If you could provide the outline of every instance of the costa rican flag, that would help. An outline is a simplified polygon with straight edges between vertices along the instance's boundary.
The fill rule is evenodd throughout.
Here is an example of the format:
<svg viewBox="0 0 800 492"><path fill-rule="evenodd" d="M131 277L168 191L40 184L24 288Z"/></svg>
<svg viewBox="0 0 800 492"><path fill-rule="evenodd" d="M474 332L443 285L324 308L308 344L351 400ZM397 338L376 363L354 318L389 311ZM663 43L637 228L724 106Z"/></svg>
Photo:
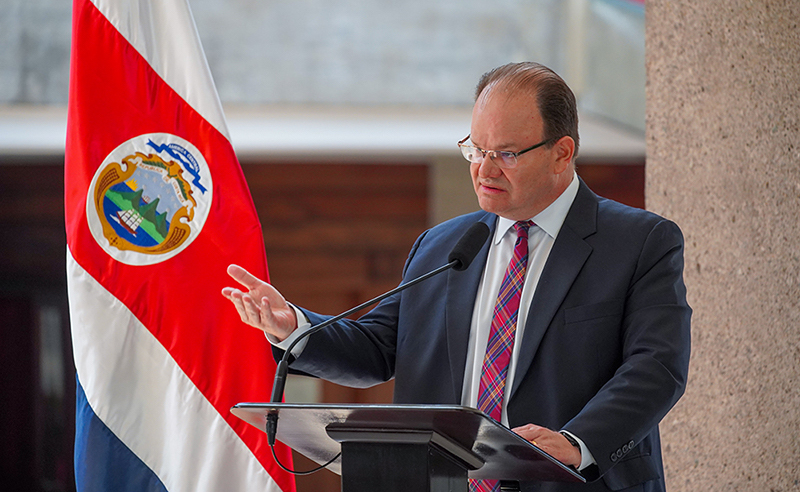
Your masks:
<svg viewBox="0 0 800 492"><path fill-rule="evenodd" d="M274 368L268 343L260 332L244 327L220 290L228 284L226 266L234 261L266 279L267 267L260 225L238 161L232 148L223 113L186 0L74 0L70 90L65 175L68 285L74 355L78 381L75 456L75 471L78 491L295 491L293 478L276 468L264 434L228 412L239 401L268 401ZM291 463L289 448L275 446L281 462Z"/></svg>

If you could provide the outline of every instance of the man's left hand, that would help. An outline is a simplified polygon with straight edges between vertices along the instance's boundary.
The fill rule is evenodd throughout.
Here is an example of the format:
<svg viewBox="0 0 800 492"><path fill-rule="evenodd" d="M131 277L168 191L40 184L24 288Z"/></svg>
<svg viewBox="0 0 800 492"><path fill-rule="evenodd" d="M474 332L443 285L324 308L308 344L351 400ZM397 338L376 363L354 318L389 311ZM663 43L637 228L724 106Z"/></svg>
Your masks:
<svg viewBox="0 0 800 492"><path fill-rule="evenodd" d="M519 435L561 462L578 468L581 463L581 453L579 449L571 444L564 436L559 433L543 427L532 424L527 424L511 430Z"/></svg>

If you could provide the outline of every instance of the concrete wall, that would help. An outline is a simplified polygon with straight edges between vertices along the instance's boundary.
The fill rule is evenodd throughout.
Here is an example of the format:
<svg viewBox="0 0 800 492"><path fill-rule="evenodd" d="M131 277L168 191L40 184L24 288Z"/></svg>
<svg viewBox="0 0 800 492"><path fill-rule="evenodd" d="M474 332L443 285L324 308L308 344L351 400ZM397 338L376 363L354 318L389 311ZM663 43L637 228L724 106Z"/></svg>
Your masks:
<svg viewBox="0 0 800 492"><path fill-rule="evenodd" d="M800 3L795 0L756 1L737 0L698 2L691 0L654 0L647 2L647 207L677 221L686 236L686 280L694 313L692 361L688 392L662 425L670 491L800 491L800 219Z"/></svg>

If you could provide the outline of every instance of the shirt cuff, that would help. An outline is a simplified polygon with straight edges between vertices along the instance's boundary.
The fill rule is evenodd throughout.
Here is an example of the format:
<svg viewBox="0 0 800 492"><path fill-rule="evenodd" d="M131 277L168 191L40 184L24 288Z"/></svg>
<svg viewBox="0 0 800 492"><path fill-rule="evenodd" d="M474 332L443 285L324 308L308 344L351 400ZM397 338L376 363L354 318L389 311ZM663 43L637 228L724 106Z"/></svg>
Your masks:
<svg viewBox="0 0 800 492"><path fill-rule="evenodd" d="M286 351L294 341L304 333L308 331L311 326L310 322L302 311L291 303L288 303L291 308L294 309L298 323L298 327L285 339L281 341L269 334L265 333L267 340L274 346L282 350ZM307 345L308 337L304 337L292 350L291 353L295 358L299 357L302 352Z"/></svg>
<svg viewBox="0 0 800 492"><path fill-rule="evenodd" d="M597 463L592 454L582 440L569 431L563 430L561 432L565 433L572 437L579 445L580 450L581 454L581 462L577 470L581 471L590 466Z"/></svg>

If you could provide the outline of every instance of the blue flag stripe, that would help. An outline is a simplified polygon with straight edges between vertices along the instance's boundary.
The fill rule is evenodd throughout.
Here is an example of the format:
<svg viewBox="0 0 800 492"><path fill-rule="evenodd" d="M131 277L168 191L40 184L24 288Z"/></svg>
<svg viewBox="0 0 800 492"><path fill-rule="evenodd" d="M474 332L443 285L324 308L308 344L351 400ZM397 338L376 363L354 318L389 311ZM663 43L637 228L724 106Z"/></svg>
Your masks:
<svg viewBox="0 0 800 492"><path fill-rule="evenodd" d="M75 472L77 490L84 492L106 491L125 492L167 492L166 488L152 470L133 453L96 415L89 404L81 384L78 379L76 395Z"/></svg>

